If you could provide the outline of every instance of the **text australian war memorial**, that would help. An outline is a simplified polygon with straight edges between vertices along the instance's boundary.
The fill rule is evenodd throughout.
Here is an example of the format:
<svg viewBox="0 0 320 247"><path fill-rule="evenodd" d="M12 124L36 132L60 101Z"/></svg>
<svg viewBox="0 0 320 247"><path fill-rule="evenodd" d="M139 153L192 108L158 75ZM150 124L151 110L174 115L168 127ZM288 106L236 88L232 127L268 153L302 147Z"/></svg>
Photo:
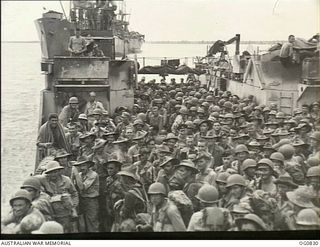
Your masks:
<svg viewBox="0 0 320 247"><path fill-rule="evenodd" d="M130 30L127 15L118 1L73 1L68 14L49 10L35 22L41 44L41 72L46 74L41 95L39 125L35 166L31 176L26 176L19 190L14 191L9 203L10 212L2 217L1 234L62 234L66 233L119 232L270 231L320 230L320 99L319 33L303 39L286 33L286 41L272 46L265 53L240 51L240 34L231 34L229 41L217 40L191 67L176 59L163 60L157 65L147 65L137 61L135 54L143 50L144 35ZM226 50L228 45L236 47L233 55ZM153 75L157 79L147 80L145 75ZM178 76L168 80L167 75Z"/></svg>

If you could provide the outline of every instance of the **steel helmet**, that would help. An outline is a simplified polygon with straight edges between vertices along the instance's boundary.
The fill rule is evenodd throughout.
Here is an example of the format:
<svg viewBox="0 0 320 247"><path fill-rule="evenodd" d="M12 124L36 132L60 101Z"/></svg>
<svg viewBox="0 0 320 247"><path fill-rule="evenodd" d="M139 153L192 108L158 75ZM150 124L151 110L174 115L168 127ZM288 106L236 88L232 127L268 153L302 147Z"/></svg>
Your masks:
<svg viewBox="0 0 320 247"><path fill-rule="evenodd" d="M182 97L184 96L183 92L178 92L177 94L176 92L175 98Z"/></svg>
<svg viewBox="0 0 320 247"><path fill-rule="evenodd" d="M209 103L205 101L206 102L204 102L200 105L204 107L209 107L210 104Z"/></svg>
<svg viewBox="0 0 320 247"><path fill-rule="evenodd" d="M213 102L214 101L214 97L211 95L209 95L204 99L208 102Z"/></svg>
<svg viewBox="0 0 320 247"><path fill-rule="evenodd" d="M83 120L88 120L87 117L87 115L83 113L79 115L78 119Z"/></svg>
<svg viewBox="0 0 320 247"><path fill-rule="evenodd" d="M197 98L200 99L202 95L200 92L197 92L193 95Z"/></svg>
<svg viewBox="0 0 320 247"><path fill-rule="evenodd" d="M192 90L194 91L190 91L189 93L189 96L191 96L195 95L196 91ZM191 88L193 87L189 88L189 89L193 89Z"/></svg>
<svg viewBox="0 0 320 247"><path fill-rule="evenodd" d="M314 140L320 141L320 131L316 131L312 133L310 137L311 138L316 139Z"/></svg>
<svg viewBox="0 0 320 247"><path fill-rule="evenodd" d="M199 102L198 98L194 97L191 99L191 104L193 105L197 105Z"/></svg>
<svg viewBox="0 0 320 247"><path fill-rule="evenodd" d="M71 97L69 100L69 104L78 104L79 102L77 97Z"/></svg>
<svg viewBox="0 0 320 247"><path fill-rule="evenodd" d="M203 108L199 107L197 110L197 113L205 113L205 110Z"/></svg>
<svg viewBox="0 0 320 247"><path fill-rule="evenodd" d="M218 102L219 105L222 106L224 105L225 101L224 99L220 99Z"/></svg>
<svg viewBox="0 0 320 247"><path fill-rule="evenodd" d="M40 182L38 178L31 176L33 177L30 177L25 180L20 188L23 189L28 188L32 188L38 191L39 191L41 186Z"/></svg>
<svg viewBox="0 0 320 247"><path fill-rule="evenodd" d="M249 151L246 145L242 144L240 144L236 146L235 151L236 155L238 153L245 152L249 153Z"/></svg>
<svg viewBox="0 0 320 247"><path fill-rule="evenodd" d="M225 120L226 119L229 118L233 119L234 117L235 116L231 113L228 113L224 115Z"/></svg>
<svg viewBox="0 0 320 247"><path fill-rule="evenodd" d="M221 110L219 106L213 106L211 110L213 112L220 112Z"/></svg>
<svg viewBox="0 0 320 247"><path fill-rule="evenodd" d="M196 112L197 111L197 107L193 106L191 108L190 106L190 111L192 111Z"/></svg>
<svg viewBox="0 0 320 247"><path fill-rule="evenodd" d="M308 169L306 176L309 177L320 177L320 166L318 165L319 166L314 166Z"/></svg>
<svg viewBox="0 0 320 247"><path fill-rule="evenodd" d="M227 102L224 102L223 106L226 108L232 108L233 104L229 101L225 101Z"/></svg>
<svg viewBox="0 0 320 247"><path fill-rule="evenodd" d="M286 117L284 113L282 112L278 112L276 115L276 119L285 119Z"/></svg>
<svg viewBox="0 0 320 247"><path fill-rule="evenodd" d="M271 109L270 108L266 106L266 107L263 108L263 112L270 112Z"/></svg>
<svg viewBox="0 0 320 247"><path fill-rule="evenodd" d="M292 158L292 157L295 152L295 151L294 147L290 144L285 144L281 146L278 151L283 154L283 155L286 160Z"/></svg>
<svg viewBox="0 0 320 247"><path fill-rule="evenodd" d="M208 203L212 203L216 202L219 198L219 194L217 190L214 186L208 184L204 184L199 190L196 196L196 198L200 200L201 202Z"/></svg>
<svg viewBox="0 0 320 247"><path fill-rule="evenodd" d="M17 199L24 199L31 203L32 201L32 197L30 193L26 190L25 189L21 189L17 191L12 197L9 202L12 207L12 205L13 201Z"/></svg>
<svg viewBox="0 0 320 247"><path fill-rule="evenodd" d="M200 124L201 120L199 119L195 119L193 122L194 125L198 126Z"/></svg>
<svg viewBox="0 0 320 247"><path fill-rule="evenodd" d="M308 209L303 209L300 211L299 212L296 218L296 224L300 225L311 226L320 226L320 221L319 217L315 211L313 209L307 208Z"/></svg>
<svg viewBox="0 0 320 247"><path fill-rule="evenodd" d="M272 160L276 160L284 162L285 159L282 153L278 152L275 152L271 154L270 159Z"/></svg>
<svg viewBox="0 0 320 247"><path fill-rule="evenodd" d="M188 109L186 107L182 107L179 111L179 113L184 115L188 115L189 113Z"/></svg>
<svg viewBox="0 0 320 247"><path fill-rule="evenodd" d="M228 178L231 174L227 172L220 172L222 173L218 173L216 180L216 182L227 183L227 180Z"/></svg>
<svg viewBox="0 0 320 247"><path fill-rule="evenodd" d="M314 157L309 157L306 162L308 166L309 165L311 167L318 166L320 165L320 161L317 157L313 156Z"/></svg>
<svg viewBox="0 0 320 247"><path fill-rule="evenodd" d="M162 183L156 182L152 184L151 184L148 190L148 194L161 194L166 196L166 191L165 187Z"/></svg>
<svg viewBox="0 0 320 247"><path fill-rule="evenodd" d="M257 166L257 162L253 159L247 159L243 161L242 165L242 169L245 170L248 168L252 167L256 167Z"/></svg>
<svg viewBox="0 0 320 247"><path fill-rule="evenodd" d="M262 164L268 165L273 171L274 169L274 164L270 159L266 158L263 158L259 160L257 164L258 164L258 166Z"/></svg>
<svg viewBox="0 0 320 247"><path fill-rule="evenodd" d="M230 187L234 185L246 186L246 183L244 177L238 174L234 174L230 175L227 179L227 183L226 187Z"/></svg>

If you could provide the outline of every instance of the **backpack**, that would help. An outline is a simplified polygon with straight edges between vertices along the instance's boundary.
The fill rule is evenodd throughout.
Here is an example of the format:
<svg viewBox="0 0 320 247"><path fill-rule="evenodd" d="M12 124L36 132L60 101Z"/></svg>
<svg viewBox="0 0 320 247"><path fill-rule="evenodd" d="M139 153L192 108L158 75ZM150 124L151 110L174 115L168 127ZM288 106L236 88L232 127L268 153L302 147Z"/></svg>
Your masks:
<svg viewBox="0 0 320 247"><path fill-rule="evenodd" d="M225 231L230 227L228 223L228 215L227 211L223 211L221 208L213 207L208 207L204 209L203 208L203 213L202 222L204 223L204 227L211 229L209 230L212 231Z"/></svg>
<svg viewBox="0 0 320 247"><path fill-rule="evenodd" d="M193 211L193 206L192 202L182 190L178 190L174 191L170 191L168 195L168 199L177 206L178 209L184 222L185 226L188 226L190 219L193 214L194 210Z"/></svg>
<svg viewBox="0 0 320 247"><path fill-rule="evenodd" d="M144 191L145 190L139 190L139 188L135 187L134 187L127 192L133 195L140 200L143 205L143 208L137 209L138 210L134 212L135 217L138 213L139 213L147 211L147 196Z"/></svg>

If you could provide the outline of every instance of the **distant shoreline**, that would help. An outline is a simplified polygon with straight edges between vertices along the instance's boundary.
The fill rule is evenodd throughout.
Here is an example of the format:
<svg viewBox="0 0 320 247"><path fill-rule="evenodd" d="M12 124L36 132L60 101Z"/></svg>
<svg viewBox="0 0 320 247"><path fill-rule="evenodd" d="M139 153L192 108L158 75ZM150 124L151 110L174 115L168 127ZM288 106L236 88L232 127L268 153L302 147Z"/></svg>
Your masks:
<svg viewBox="0 0 320 247"><path fill-rule="evenodd" d="M151 44L212 44L216 41L147 41L144 43ZM242 41L239 43L244 44L269 44L282 43L286 41L281 40L276 40L274 41ZM1 43L40 43L40 41L1 41Z"/></svg>

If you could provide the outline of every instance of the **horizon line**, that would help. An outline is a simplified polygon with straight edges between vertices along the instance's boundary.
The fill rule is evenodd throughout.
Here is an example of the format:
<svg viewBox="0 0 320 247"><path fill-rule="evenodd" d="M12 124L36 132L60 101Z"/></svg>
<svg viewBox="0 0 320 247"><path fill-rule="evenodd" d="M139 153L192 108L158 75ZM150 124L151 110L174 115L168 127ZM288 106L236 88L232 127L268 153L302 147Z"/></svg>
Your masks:
<svg viewBox="0 0 320 247"><path fill-rule="evenodd" d="M148 41L145 41L145 43L170 43L196 43L194 44L200 43L198 44L207 43L212 43L216 42L215 40L209 41L211 40L152 40ZM285 40L243 40L245 41L240 41L240 43L268 43L285 42ZM40 41L32 40L2 40L1 43L40 43Z"/></svg>

